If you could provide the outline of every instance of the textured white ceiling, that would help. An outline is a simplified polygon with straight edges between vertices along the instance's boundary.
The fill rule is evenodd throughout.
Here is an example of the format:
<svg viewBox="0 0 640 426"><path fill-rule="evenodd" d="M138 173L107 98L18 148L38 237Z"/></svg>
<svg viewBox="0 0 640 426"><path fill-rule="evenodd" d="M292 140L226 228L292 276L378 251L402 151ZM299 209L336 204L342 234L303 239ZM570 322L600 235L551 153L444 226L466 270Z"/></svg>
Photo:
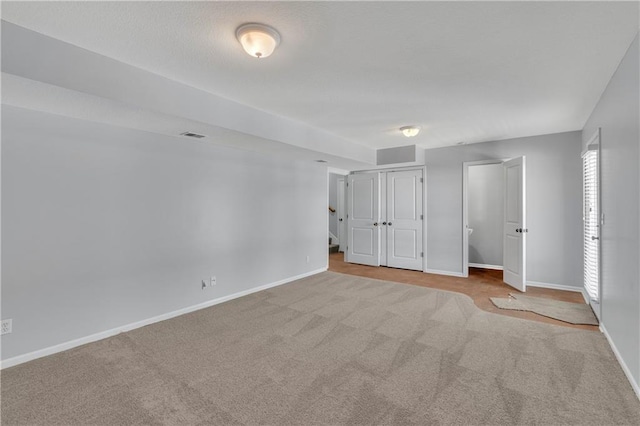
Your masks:
<svg viewBox="0 0 640 426"><path fill-rule="evenodd" d="M634 2L206 2L2 2L2 18L10 22L235 101L318 127L355 142L377 148L406 145L409 141L426 148L581 129L638 29L638 4ZM245 54L235 39L234 29L244 22L262 22L276 27L282 35L281 45L271 57L260 61ZM405 124L419 124L425 129L419 136L408 141L396 129Z"/></svg>

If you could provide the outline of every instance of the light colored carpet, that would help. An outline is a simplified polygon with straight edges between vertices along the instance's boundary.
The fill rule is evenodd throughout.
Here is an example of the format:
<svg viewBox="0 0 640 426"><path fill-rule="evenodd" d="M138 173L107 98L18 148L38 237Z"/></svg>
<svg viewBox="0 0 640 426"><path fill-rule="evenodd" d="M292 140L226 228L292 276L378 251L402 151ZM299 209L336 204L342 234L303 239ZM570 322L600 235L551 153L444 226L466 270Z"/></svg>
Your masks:
<svg viewBox="0 0 640 426"><path fill-rule="evenodd" d="M466 295L327 272L146 327L2 371L2 424L90 425L161 424L171 425L236 424L304 425L325 424L494 424L640 424L640 405L602 334L513 318L479 310Z"/></svg>
<svg viewBox="0 0 640 426"><path fill-rule="evenodd" d="M490 298L491 302L497 307L501 309L527 311L569 323L576 324L598 325L599 323L590 306L586 304L572 303L544 298L534 297L517 294L510 294L511 298Z"/></svg>

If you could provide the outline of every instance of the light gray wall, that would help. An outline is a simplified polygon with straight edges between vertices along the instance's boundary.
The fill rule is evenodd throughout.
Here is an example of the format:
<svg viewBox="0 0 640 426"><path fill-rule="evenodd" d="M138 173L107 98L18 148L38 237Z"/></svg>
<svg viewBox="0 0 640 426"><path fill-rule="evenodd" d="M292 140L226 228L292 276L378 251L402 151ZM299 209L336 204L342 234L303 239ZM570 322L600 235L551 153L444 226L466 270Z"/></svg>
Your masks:
<svg viewBox="0 0 640 426"><path fill-rule="evenodd" d="M602 322L636 381L640 385L640 270L638 260L640 256L640 229L638 223L640 216L640 169L639 162L640 152L639 95L640 91L639 44L637 36L583 129L583 142L585 146L598 127L601 127L601 209L605 216L605 223L601 230L601 246Z"/></svg>
<svg viewBox="0 0 640 426"><path fill-rule="evenodd" d="M337 209L337 179L343 176L333 173L329 173L329 205L335 209ZM329 230L334 236L338 237L338 220L337 211L334 213L329 212Z"/></svg>
<svg viewBox="0 0 640 426"><path fill-rule="evenodd" d="M582 222L581 132L568 132L564 133L427 150L424 155L427 168L427 267L431 270L462 273L462 162L526 156L527 235L527 281L582 287Z"/></svg>
<svg viewBox="0 0 640 426"><path fill-rule="evenodd" d="M300 163L182 138L174 138L3 106L2 120L2 318L13 318L13 333L2 337L2 359L6 359L30 352L322 268L327 267L327 168L315 163ZM218 286L201 290L200 281L215 274Z"/></svg>
<svg viewBox="0 0 640 426"><path fill-rule="evenodd" d="M503 166L499 164L471 165L468 171L468 217L469 227L473 229L473 233L469 237L469 263L497 266L503 266L503 219L504 215L503 180Z"/></svg>
<svg viewBox="0 0 640 426"><path fill-rule="evenodd" d="M416 162L416 145L409 145L407 146L397 147L382 149L378 149L376 153L377 161L376 165L385 165L412 162Z"/></svg>

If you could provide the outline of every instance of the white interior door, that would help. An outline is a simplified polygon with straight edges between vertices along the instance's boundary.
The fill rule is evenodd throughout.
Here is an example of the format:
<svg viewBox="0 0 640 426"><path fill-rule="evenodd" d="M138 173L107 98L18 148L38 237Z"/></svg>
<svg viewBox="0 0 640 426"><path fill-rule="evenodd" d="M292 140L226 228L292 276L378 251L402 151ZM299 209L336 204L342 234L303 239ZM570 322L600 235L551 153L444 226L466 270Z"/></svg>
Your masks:
<svg viewBox="0 0 640 426"><path fill-rule="evenodd" d="M347 257L348 262L377 266L380 266L379 253L379 236L380 230L379 223L379 172L354 174L348 176L347 192L348 196L348 211L347 222L348 234Z"/></svg>
<svg viewBox="0 0 640 426"><path fill-rule="evenodd" d="M423 235L423 183L422 170L412 170L408 171L388 172L386 178L386 220L381 224L386 230L386 264L390 267L417 270L423 270L422 251Z"/></svg>
<svg viewBox="0 0 640 426"><path fill-rule="evenodd" d="M589 298L589 303L599 320L601 315L600 304L600 230L601 223L599 193L599 129L592 139L586 151L583 155L583 197L584 253L584 285Z"/></svg>
<svg viewBox="0 0 640 426"><path fill-rule="evenodd" d="M345 187L346 183L344 178L337 179L337 202L336 211L338 219L338 226L337 230L338 234L337 236L339 241L339 251L344 252L347 245L346 215L345 206Z"/></svg>
<svg viewBox="0 0 640 426"><path fill-rule="evenodd" d="M520 157L504 162L504 191L505 201L503 256L503 279L505 283L523 292L526 291L526 235L527 231L525 210L526 206L525 193L525 157Z"/></svg>

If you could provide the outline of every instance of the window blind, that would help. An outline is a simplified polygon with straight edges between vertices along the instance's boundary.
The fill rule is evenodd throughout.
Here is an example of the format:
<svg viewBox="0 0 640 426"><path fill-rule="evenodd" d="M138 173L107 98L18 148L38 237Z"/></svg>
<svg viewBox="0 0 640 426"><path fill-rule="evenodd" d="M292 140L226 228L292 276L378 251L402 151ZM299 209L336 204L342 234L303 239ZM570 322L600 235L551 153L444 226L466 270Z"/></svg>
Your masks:
<svg viewBox="0 0 640 426"><path fill-rule="evenodd" d="M583 195L584 249L584 286L592 301L599 302L599 232L598 165L598 150L590 150L585 153L583 157Z"/></svg>

